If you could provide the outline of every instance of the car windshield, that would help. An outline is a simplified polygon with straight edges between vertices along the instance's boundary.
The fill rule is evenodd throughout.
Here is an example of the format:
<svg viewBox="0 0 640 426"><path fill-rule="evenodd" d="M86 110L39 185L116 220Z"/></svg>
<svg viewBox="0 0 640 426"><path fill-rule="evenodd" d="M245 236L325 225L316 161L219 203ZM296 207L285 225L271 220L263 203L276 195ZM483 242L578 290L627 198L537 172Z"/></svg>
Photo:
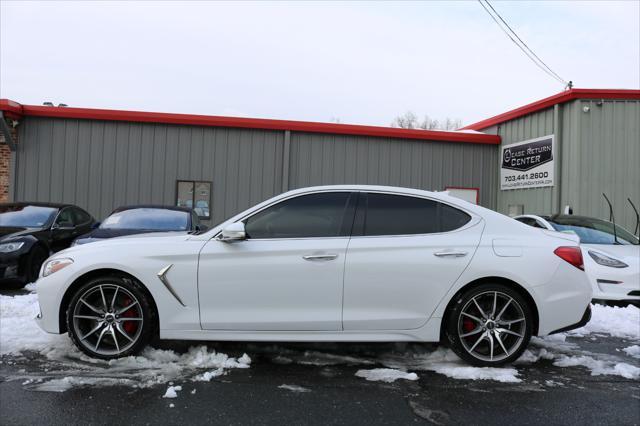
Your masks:
<svg viewBox="0 0 640 426"><path fill-rule="evenodd" d="M0 207L0 226L5 227L24 227L39 228L43 227L52 220L58 209L53 207L26 205L8 205Z"/></svg>
<svg viewBox="0 0 640 426"><path fill-rule="evenodd" d="M614 234L614 228L613 223L593 218L575 217L577 218L557 218L550 222L554 229L561 232L573 232L580 237L581 243L590 244L616 244L616 240ZM617 243L624 245L639 245L638 238L623 228L616 225Z"/></svg>
<svg viewBox="0 0 640 426"><path fill-rule="evenodd" d="M159 231L184 231L188 229L189 212L156 208L137 208L116 212L106 218L100 226L101 229L129 229Z"/></svg>

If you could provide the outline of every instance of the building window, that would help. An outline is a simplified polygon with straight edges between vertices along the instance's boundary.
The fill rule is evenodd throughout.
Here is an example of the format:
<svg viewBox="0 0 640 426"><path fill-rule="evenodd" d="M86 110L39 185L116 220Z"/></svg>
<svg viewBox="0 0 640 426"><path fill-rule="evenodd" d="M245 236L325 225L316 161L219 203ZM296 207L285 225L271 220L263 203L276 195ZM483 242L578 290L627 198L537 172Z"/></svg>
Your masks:
<svg viewBox="0 0 640 426"><path fill-rule="evenodd" d="M188 207L193 209L200 219L207 220L211 218L210 210L211 202L211 182L193 181L177 181L177 196L176 205L182 207Z"/></svg>

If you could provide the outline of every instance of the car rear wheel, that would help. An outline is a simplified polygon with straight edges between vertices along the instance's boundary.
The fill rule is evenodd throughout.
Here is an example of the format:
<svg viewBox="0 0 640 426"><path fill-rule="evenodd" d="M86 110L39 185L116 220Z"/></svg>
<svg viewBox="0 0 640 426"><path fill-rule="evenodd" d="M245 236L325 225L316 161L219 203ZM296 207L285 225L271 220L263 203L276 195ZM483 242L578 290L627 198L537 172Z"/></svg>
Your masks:
<svg viewBox="0 0 640 426"><path fill-rule="evenodd" d="M472 365L481 366L497 366L512 362L518 358L526 348L530 340L532 331L532 321L531 308L527 301L516 291L508 286L500 284L485 284L458 295L446 318L446 337L450 347L458 356Z"/></svg>
<svg viewBox="0 0 640 426"><path fill-rule="evenodd" d="M95 279L80 287L73 297L67 311L67 329L72 340L79 349L91 357L106 359L112 359L137 354L149 343L155 332L156 315L147 294L139 283L129 278L114 276L108 276Z"/></svg>

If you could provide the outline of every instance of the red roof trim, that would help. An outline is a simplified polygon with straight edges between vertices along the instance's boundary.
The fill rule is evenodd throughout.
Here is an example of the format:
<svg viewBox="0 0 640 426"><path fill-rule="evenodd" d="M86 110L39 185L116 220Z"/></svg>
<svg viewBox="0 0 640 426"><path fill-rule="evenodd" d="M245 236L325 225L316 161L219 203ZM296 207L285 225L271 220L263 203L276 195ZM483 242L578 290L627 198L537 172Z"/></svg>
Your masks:
<svg viewBox="0 0 640 426"><path fill-rule="evenodd" d="M462 130L481 130L534 112L576 99L621 99L619 100L629 99L640 100L640 90L614 89L571 89L543 99L495 116L463 127Z"/></svg>
<svg viewBox="0 0 640 426"><path fill-rule="evenodd" d="M7 99L0 99L0 108L9 118L19 118L23 116L29 116L120 121L160 123L216 127L226 127L260 129L267 130L286 130L302 132L368 136L452 142L461 142L481 144L500 144L500 136L477 133L470 133L455 131L439 131L419 130L357 125L263 119L180 114L80 108L21 105Z"/></svg>

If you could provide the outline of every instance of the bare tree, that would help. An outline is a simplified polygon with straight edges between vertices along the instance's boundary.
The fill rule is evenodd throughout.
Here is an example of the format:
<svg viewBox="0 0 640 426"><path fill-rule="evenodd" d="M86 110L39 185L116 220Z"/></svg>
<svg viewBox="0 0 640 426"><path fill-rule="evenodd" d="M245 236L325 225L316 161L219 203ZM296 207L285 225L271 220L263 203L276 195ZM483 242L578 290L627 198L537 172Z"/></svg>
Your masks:
<svg viewBox="0 0 640 426"><path fill-rule="evenodd" d="M455 130L461 127L462 123L460 119L454 119L447 117L442 121L435 119L433 119L426 114L422 120L419 120L417 115L411 111L407 111L406 113L397 117L392 121L391 126L408 129L439 130Z"/></svg>

